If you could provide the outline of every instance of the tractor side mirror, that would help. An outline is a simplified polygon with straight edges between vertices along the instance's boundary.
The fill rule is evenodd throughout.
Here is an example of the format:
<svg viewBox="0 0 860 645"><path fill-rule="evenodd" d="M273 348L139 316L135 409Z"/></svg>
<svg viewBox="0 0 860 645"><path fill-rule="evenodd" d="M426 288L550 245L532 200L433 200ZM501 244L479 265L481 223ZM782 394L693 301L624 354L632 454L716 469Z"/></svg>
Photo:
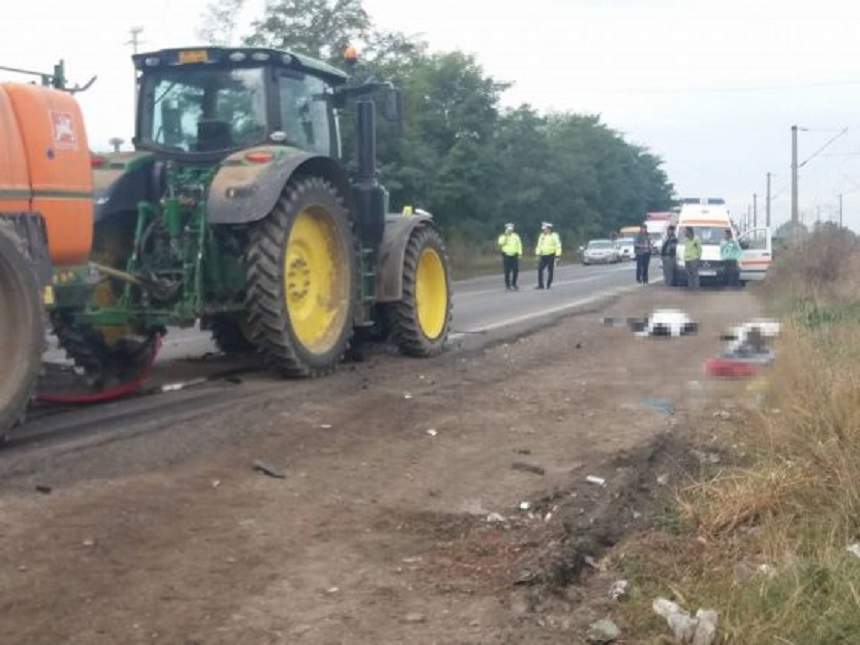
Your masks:
<svg viewBox="0 0 860 645"><path fill-rule="evenodd" d="M389 122L396 123L401 123L403 118L403 108L402 93L398 90L393 88L386 91L383 99L383 103L381 107L381 112L384 119Z"/></svg>

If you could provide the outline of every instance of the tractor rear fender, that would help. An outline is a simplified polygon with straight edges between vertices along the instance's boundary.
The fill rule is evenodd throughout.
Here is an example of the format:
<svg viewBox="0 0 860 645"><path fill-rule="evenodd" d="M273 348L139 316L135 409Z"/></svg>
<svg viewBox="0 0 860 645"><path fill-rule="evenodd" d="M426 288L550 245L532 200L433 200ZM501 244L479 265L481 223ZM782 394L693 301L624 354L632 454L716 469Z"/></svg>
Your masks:
<svg viewBox="0 0 860 645"><path fill-rule="evenodd" d="M100 222L120 213L136 213L138 203L143 201L156 202L160 199L163 192L161 173L154 171L155 159L153 153L136 151L103 154L97 155L94 159L93 177L95 198L95 221Z"/></svg>
<svg viewBox="0 0 860 645"><path fill-rule="evenodd" d="M431 217L424 215L403 216L399 215L387 215L385 222L384 233L379 252L379 270L376 277L377 283L377 302L383 303L401 301L403 292L403 271L406 248L413 231L419 227L436 227Z"/></svg>
<svg viewBox="0 0 860 645"><path fill-rule="evenodd" d="M293 176L320 177L332 183L341 195L349 212L354 214L351 185L345 172L338 162L328 157L311 154L296 148L277 146L260 146L235 153L224 160L210 187L207 203L208 221L213 224L246 224L261 220L273 210L287 183Z"/></svg>

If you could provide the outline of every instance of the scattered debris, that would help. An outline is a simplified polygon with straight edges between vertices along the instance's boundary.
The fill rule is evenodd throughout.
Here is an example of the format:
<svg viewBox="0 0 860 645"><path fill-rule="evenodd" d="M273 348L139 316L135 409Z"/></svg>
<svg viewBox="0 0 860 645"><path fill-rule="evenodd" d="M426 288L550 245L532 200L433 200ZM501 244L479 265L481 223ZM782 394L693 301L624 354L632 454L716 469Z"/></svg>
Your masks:
<svg viewBox="0 0 860 645"><path fill-rule="evenodd" d="M856 557L860 558L860 542L854 543L846 547L846 551Z"/></svg>
<svg viewBox="0 0 860 645"><path fill-rule="evenodd" d="M404 393L403 397L405 400L409 400L413 398L412 394L408 393Z"/></svg>
<svg viewBox="0 0 860 645"><path fill-rule="evenodd" d="M519 504L519 509L522 511L529 511L532 507L531 503L527 501L524 501Z"/></svg>
<svg viewBox="0 0 860 645"><path fill-rule="evenodd" d="M625 319L615 318L603 318L603 325L610 327L628 326L637 336L643 337L647 336L660 337L677 337L695 334L698 330L698 324L690 319L687 314L680 310L674 309L657 309L650 316L642 317L629 317Z"/></svg>
<svg viewBox="0 0 860 645"><path fill-rule="evenodd" d="M327 594L331 595L335 594L339 592L339 587L335 586L329 587L326 591Z"/></svg>
<svg viewBox="0 0 860 645"><path fill-rule="evenodd" d="M609 590L609 598L616 601L620 599L626 595L629 587L629 582L626 580L618 580L612 584Z"/></svg>
<svg viewBox="0 0 860 645"><path fill-rule="evenodd" d="M420 613L414 612L410 612L404 618L405 623L415 624L422 623L426 622L426 616Z"/></svg>
<svg viewBox="0 0 860 645"><path fill-rule="evenodd" d="M711 452L706 452L692 448L689 453L696 458L701 464L719 464L721 461L721 457L719 454Z"/></svg>
<svg viewBox="0 0 860 645"><path fill-rule="evenodd" d="M432 437L434 437L438 435L438 431L436 429L432 428L426 431L426 435L427 434Z"/></svg>
<svg viewBox="0 0 860 645"><path fill-rule="evenodd" d="M665 619L676 641L683 645L712 645L716 639L718 616L715 610L699 609L694 618L677 604L665 598L656 598L652 604L653 611Z"/></svg>
<svg viewBox="0 0 860 645"><path fill-rule="evenodd" d="M524 462L513 462L511 465L511 469L519 471L526 472L538 475L545 475L545 469L540 466Z"/></svg>
<svg viewBox="0 0 860 645"><path fill-rule="evenodd" d="M544 522L547 523L552 519L553 515L553 513L552 512L548 512L544 517Z"/></svg>
<svg viewBox="0 0 860 645"><path fill-rule="evenodd" d="M94 547L95 545L95 540L93 539L88 538L88 539L83 540L82 545L85 547Z"/></svg>
<svg viewBox="0 0 860 645"><path fill-rule="evenodd" d="M615 642L620 637L620 630L614 622L607 618L597 621L590 626L587 637L588 642L598 644L607 644Z"/></svg>
<svg viewBox="0 0 860 645"><path fill-rule="evenodd" d="M24 572L28 571L28 567L24 565L19 565L16 569L20 572Z"/></svg>
<svg viewBox="0 0 860 645"><path fill-rule="evenodd" d="M323 429L332 429L333 426L331 424L323 423L325 424L320 424L320 428Z"/></svg>
<svg viewBox="0 0 860 645"><path fill-rule="evenodd" d="M261 473L273 478L281 479L285 479L287 475L269 463L259 460L255 460L253 463L253 470Z"/></svg>
<svg viewBox="0 0 860 645"><path fill-rule="evenodd" d="M507 520L505 517L497 512L492 512L486 516L486 521L490 523L503 523Z"/></svg>
<svg viewBox="0 0 860 645"><path fill-rule="evenodd" d="M52 486L38 484L35 486L35 490L40 493L45 494L51 494L52 490Z"/></svg>
<svg viewBox="0 0 860 645"><path fill-rule="evenodd" d="M731 413L727 410L720 410L713 413L714 418L719 418L725 420L730 420L732 417Z"/></svg>
<svg viewBox="0 0 860 645"><path fill-rule="evenodd" d="M758 573L765 576L769 578L773 578L776 574L776 569L772 565L764 563L760 565L757 569Z"/></svg>
<svg viewBox="0 0 860 645"><path fill-rule="evenodd" d="M584 479L589 483L594 484L600 486L606 486L606 480L600 477L589 475Z"/></svg>
<svg viewBox="0 0 860 645"><path fill-rule="evenodd" d="M529 449L525 448L521 448L514 451L518 454L523 455L531 455L532 453L533 452Z"/></svg>
<svg viewBox="0 0 860 645"><path fill-rule="evenodd" d="M221 485L221 481L217 479L211 482L211 486L216 489Z"/></svg>
<svg viewBox="0 0 860 645"><path fill-rule="evenodd" d="M669 476L668 472L663 474L659 475L656 480L659 485L664 486L668 485L669 481Z"/></svg>
<svg viewBox="0 0 860 645"><path fill-rule="evenodd" d="M204 384L208 382L208 379L201 377L182 382L166 384L156 390L162 393L168 393L180 391L196 386Z"/></svg>
<svg viewBox="0 0 860 645"><path fill-rule="evenodd" d="M670 416L675 414L675 407L668 399L647 397L642 399L642 404L650 408L658 411Z"/></svg>

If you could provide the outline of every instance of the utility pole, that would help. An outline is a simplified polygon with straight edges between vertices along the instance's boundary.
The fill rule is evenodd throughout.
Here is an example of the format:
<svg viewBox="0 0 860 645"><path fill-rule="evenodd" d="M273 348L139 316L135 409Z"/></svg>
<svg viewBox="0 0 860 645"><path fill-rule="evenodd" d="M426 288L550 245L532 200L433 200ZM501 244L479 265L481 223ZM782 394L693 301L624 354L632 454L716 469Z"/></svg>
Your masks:
<svg viewBox="0 0 860 645"><path fill-rule="evenodd" d="M753 214L752 227L757 229L757 193L753 193Z"/></svg>
<svg viewBox="0 0 860 645"><path fill-rule="evenodd" d="M792 224L796 225L799 221L798 206L798 146L797 141L798 125L791 125L792 145L791 176L791 218Z"/></svg>
<svg viewBox="0 0 860 645"><path fill-rule="evenodd" d="M133 53L135 54L139 53L139 46L144 43L140 40L140 36L144 29L141 26L131 27L130 32L131 38L126 44L132 46Z"/></svg>
<svg viewBox="0 0 860 645"><path fill-rule="evenodd" d="M771 224L771 174L772 173L768 172L766 178L766 227L770 228Z"/></svg>
<svg viewBox="0 0 860 645"><path fill-rule="evenodd" d="M839 212L838 210L839 216L839 225L841 229L843 226L843 194L839 194Z"/></svg>
<svg viewBox="0 0 860 645"><path fill-rule="evenodd" d="M140 36L144 30L142 26L135 26L130 29L130 39L125 45L131 45L134 55L138 54L140 46L143 42L140 38ZM138 99L138 88L137 73L135 69L133 68L134 109L136 110Z"/></svg>

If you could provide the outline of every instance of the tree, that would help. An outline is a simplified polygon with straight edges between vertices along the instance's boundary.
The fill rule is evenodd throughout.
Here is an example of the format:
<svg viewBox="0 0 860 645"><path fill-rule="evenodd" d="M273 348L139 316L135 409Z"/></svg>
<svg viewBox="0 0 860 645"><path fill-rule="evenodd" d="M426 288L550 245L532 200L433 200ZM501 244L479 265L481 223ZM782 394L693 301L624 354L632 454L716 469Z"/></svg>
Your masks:
<svg viewBox="0 0 860 645"><path fill-rule="evenodd" d="M236 29L238 25L238 19L245 4L245 0L210 0L205 10L201 21L201 25L197 31L197 35L204 43L214 45L229 46L233 44Z"/></svg>
<svg viewBox="0 0 860 645"><path fill-rule="evenodd" d="M370 18L364 9L360 0L267 0L262 18L252 22L253 33L244 40L249 46L261 46L291 50L335 63L342 61L342 55L347 47L368 37L371 26Z"/></svg>

